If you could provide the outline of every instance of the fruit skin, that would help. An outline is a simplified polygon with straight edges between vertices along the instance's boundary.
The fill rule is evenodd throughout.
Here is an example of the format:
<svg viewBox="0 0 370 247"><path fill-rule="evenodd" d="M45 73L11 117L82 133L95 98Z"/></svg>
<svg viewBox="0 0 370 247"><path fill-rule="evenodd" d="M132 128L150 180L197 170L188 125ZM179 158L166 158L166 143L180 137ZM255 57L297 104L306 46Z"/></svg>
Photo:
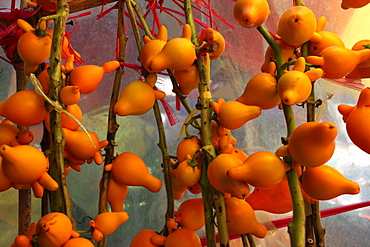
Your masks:
<svg viewBox="0 0 370 247"><path fill-rule="evenodd" d="M200 42L198 42L202 45L203 41L207 42L207 48L205 52L209 53L210 60L213 60L219 58L223 53L225 49L226 45L226 43L224 37L217 31L211 28L206 28L208 29L203 29L201 34L200 37Z"/></svg>
<svg viewBox="0 0 370 247"><path fill-rule="evenodd" d="M283 41L284 40L279 39L275 41L280 48L285 62L291 62L295 60L296 60L297 56L295 47L288 44ZM264 62L261 67L261 71L264 72L269 72L268 69L270 62L275 59L275 55L273 50L272 50L271 46L268 46L265 52L265 58Z"/></svg>
<svg viewBox="0 0 370 247"><path fill-rule="evenodd" d="M136 234L132 240L130 244L130 247L157 247L157 245L152 244L150 240L151 240L152 237L157 235L158 234L154 231L150 229L144 229Z"/></svg>
<svg viewBox="0 0 370 247"><path fill-rule="evenodd" d="M241 180L257 188L262 189L269 189L274 187L280 183L285 175L285 173L290 167L285 163L275 154L271 152L267 151L260 151L254 153L247 158L243 163L237 166L230 168L227 172L227 176L232 179Z"/></svg>
<svg viewBox="0 0 370 247"><path fill-rule="evenodd" d="M238 101L229 101L225 102L222 98L218 98L217 102L212 102L211 105L212 109L216 112L220 124L226 128L232 130L237 129L241 127L246 123L251 120L258 117L262 114L261 109L259 106L250 105L246 105Z"/></svg>
<svg viewBox="0 0 370 247"><path fill-rule="evenodd" d="M92 234L92 238L97 242L99 242L103 237L111 234L115 231L123 224L128 221L129 217L129 215L125 212L103 212L105 213L100 213L94 220L90 220L89 225L94 229Z"/></svg>
<svg viewBox="0 0 370 247"><path fill-rule="evenodd" d="M370 1L368 0L342 0L341 7L341 8L345 10L351 8L361 8L365 6L370 3Z"/></svg>
<svg viewBox="0 0 370 247"><path fill-rule="evenodd" d="M370 154L370 128L369 124L370 118L370 87L365 87L361 92L359 96L357 104L355 106L351 106L343 104L338 105L338 109L339 113L343 115L343 119L346 124L347 133L353 143L365 152Z"/></svg>
<svg viewBox="0 0 370 247"><path fill-rule="evenodd" d="M290 136L288 145L283 146L276 151L277 156L292 156L295 162L299 164L304 166L309 167L319 166L326 163L332 156L334 152L336 144L335 143L335 139L338 133L338 130L335 124L327 121L321 123L317 122L309 122L302 124L296 128Z"/></svg>
<svg viewBox="0 0 370 247"><path fill-rule="evenodd" d="M250 233L259 238L264 238L266 234L266 228L260 223L256 219L253 208L244 200L233 197L225 198L226 219L227 227L228 231L235 234L243 234Z"/></svg>
<svg viewBox="0 0 370 247"><path fill-rule="evenodd" d="M76 159L84 161L85 160L89 160L93 159L97 165L102 164L102 157L100 153L100 149L104 148L108 144L106 140L100 142L98 136L95 132L88 132L92 140L90 140L86 133L82 130L70 130L66 128L62 128L65 135L65 151Z"/></svg>
<svg viewBox="0 0 370 247"><path fill-rule="evenodd" d="M120 212L124 211L124 203L128 193L128 185L125 185L118 182L113 179L110 179L109 182L107 200L111 208L112 213L113 212Z"/></svg>
<svg viewBox="0 0 370 247"><path fill-rule="evenodd" d="M196 64L194 64L184 70L175 70L173 74L176 79L176 80L179 85L179 90L185 95L187 95L191 93L194 89L198 88L198 85L200 81L199 72L199 70Z"/></svg>
<svg viewBox="0 0 370 247"><path fill-rule="evenodd" d="M277 185L269 189L263 189L255 188L251 194L245 199L250 205L254 210L262 210L271 213L278 214L282 214L290 212L293 208L292 203L288 181L286 176L284 176L282 181Z"/></svg>
<svg viewBox="0 0 370 247"><path fill-rule="evenodd" d="M259 107L263 110L271 109L277 106L281 101L280 97L277 92L277 82L275 77L269 73L258 73L249 80L242 94L235 100L246 105L254 105Z"/></svg>
<svg viewBox="0 0 370 247"><path fill-rule="evenodd" d="M277 86L277 92L281 99L284 104L289 105L300 103L306 100L310 94L312 90L312 82L320 78L323 74L323 70L318 68L316 69L309 70L306 72L304 72L305 66L305 60L303 56L297 59L292 71L288 71L283 74L278 81Z"/></svg>
<svg viewBox="0 0 370 247"><path fill-rule="evenodd" d="M68 85L64 87L63 87L60 92L60 99L63 104L68 105L76 104L80 99L80 91L78 86L72 86Z"/></svg>
<svg viewBox="0 0 370 247"><path fill-rule="evenodd" d="M137 155L133 153L128 152L124 152L117 156L112 163L105 166L105 170L111 172L111 178L120 184L131 186L142 186L146 188L150 191L155 193L159 191L162 186L162 182L157 178L151 175L146 165L142 159Z"/></svg>
<svg viewBox="0 0 370 247"><path fill-rule="evenodd" d="M94 244L92 242L85 238L73 238L69 240L61 247L94 247Z"/></svg>
<svg viewBox="0 0 370 247"><path fill-rule="evenodd" d="M326 17L323 16L317 19L316 32L321 36L321 40L317 41L312 41L308 43L309 53L311 55L319 55L323 49L330 46L334 46L345 47L344 43L343 42L337 35L333 33L328 31L324 31L327 21Z"/></svg>
<svg viewBox="0 0 370 247"><path fill-rule="evenodd" d="M185 24L183 28L183 37L174 38L168 41L163 48L160 53L151 60L149 68L155 72L160 72L165 69L178 70L183 70L189 67L193 64L197 57L196 56L195 45L191 41L191 28L189 24Z"/></svg>
<svg viewBox="0 0 370 247"><path fill-rule="evenodd" d="M232 179L227 176L227 171L231 168L242 164L242 161L238 158L230 153L220 153L217 157L210 162L208 167L207 174L211 185L221 192L228 193L238 198L242 199L247 197L250 193L250 189L247 183L243 181L239 180Z"/></svg>
<svg viewBox="0 0 370 247"><path fill-rule="evenodd" d="M66 243L71 237L79 237L79 233L75 232L72 228L72 223L68 216L62 213L57 212L53 212L45 215L37 222L36 230L38 241L40 247L59 247Z"/></svg>
<svg viewBox="0 0 370 247"><path fill-rule="evenodd" d="M120 67L120 63L115 60L104 63L102 66L92 65L84 65L77 67L73 69L69 76L69 80L70 84L74 86L78 86L81 94L89 94L93 92L99 85L103 78L105 73L108 73Z"/></svg>
<svg viewBox="0 0 370 247"><path fill-rule="evenodd" d="M310 55L319 55L322 51L324 49L331 46L344 47L346 47L345 46L342 40L334 33L327 31L319 31L318 33L322 38L321 40L317 42L312 42L312 40L309 44L309 49Z"/></svg>
<svg viewBox="0 0 370 247"><path fill-rule="evenodd" d="M79 124L73 119L65 113L63 111L61 114L61 123L62 127L71 130L76 130L79 128ZM79 122L83 122L82 121L83 114L81 108L76 104L71 104L73 105L68 105L65 110L66 111L73 115ZM45 127L50 133L50 112L44 121Z"/></svg>
<svg viewBox="0 0 370 247"><path fill-rule="evenodd" d="M18 19L17 24L24 32L20 37L17 44L17 50L20 57L24 62L24 73L28 76L36 71L39 65L47 60L50 56L52 40L51 36L46 34L36 34L35 29L28 23L22 19ZM38 30L42 33L44 31Z"/></svg>
<svg viewBox="0 0 370 247"><path fill-rule="evenodd" d="M306 194L311 197L317 200L329 200L341 195L346 194L357 194L360 192L360 188L358 184L346 178L338 171L334 168L327 165L322 165L315 167L310 167L305 170L302 175L302 187Z"/></svg>
<svg viewBox="0 0 370 247"><path fill-rule="evenodd" d="M370 40L366 39L365 39L356 42L351 49L355 51L363 50L368 48L364 47L370 45ZM370 59L368 59L363 62L359 63L356 67L363 68L369 68L370 66Z"/></svg>
<svg viewBox="0 0 370 247"><path fill-rule="evenodd" d="M308 41L319 41L322 37L316 33L316 18L314 14L308 7L302 6L294 6L287 10L286 10L280 18L278 24L277 34L279 35L284 42L295 47L300 47L304 43Z"/></svg>
<svg viewBox="0 0 370 247"><path fill-rule="evenodd" d="M151 74L144 80L137 80L130 83L121 91L120 95L118 100L114 106L114 110L116 114L120 116L133 115L141 115L147 112L152 108L154 104L156 99L162 99L166 96L165 93L159 90L153 90L154 85L157 80L157 74Z"/></svg>
<svg viewBox="0 0 370 247"><path fill-rule="evenodd" d="M341 78L345 76L355 69L357 65L361 63L370 59L370 49L365 49L356 51L343 47L334 46L330 46L322 50L319 56L307 56L306 61L314 65L319 65L324 72L323 77L331 79L337 79Z"/></svg>
<svg viewBox="0 0 370 247"><path fill-rule="evenodd" d="M167 226L169 233L169 235L165 238L163 238L164 242L164 244L160 244L160 245L164 245L164 247L201 247L202 245L198 236L194 231L186 228L179 228L177 227L174 219L173 218L169 218L167 222Z"/></svg>
<svg viewBox="0 0 370 247"><path fill-rule="evenodd" d="M203 200L202 198L190 198L181 203L177 211L175 211L175 221L183 228L187 228L196 231L203 227L205 223L204 217Z"/></svg>
<svg viewBox="0 0 370 247"><path fill-rule="evenodd" d="M180 185L188 187L193 185L197 183L200 179L201 175L200 165L195 161L193 161L191 156L189 155L188 155L187 159L179 163L179 164L174 170L173 168L172 175L178 180Z"/></svg>
<svg viewBox="0 0 370 247"><path fill-rule="evenodd" d="M23 186L38 183L43 187L51 191L54 191L58 189L58 184L47 172L49 168L49 163L43 152L35 147L28 145L19 145L12 147L3 144L0 148L0 155L2 158L2 169L6 177L12 182L14 187L19 189Z"/></svg>
<svg viewBox="0 0 370 247"><path fill-rule="evenodd" d="M187 156L189 155L192 157L194 156L195 152L201 149L202 147L201 141L198 137L194 136L191 136L193 137L183 139L178 143L176 151L176 156L178 161L181 162L185 160L187 160Z"/></svg>
<svg viewBox="0 0 370 247"><path fill-rule="evenodd" d="M165 45L166 45L168 37L168 33L167 29L165 25L161 25L159 28L158 33L156 39L151 40L148 36L144 36L143 39L144 43L145 43L141 51L140 55L138 59L146 70L150 73L151 73L155 72L150 68L150 63L152 59L158 55L162 50Z"/></svg>
<svg viewBox="0 0 370 247"><path fill-rule="evenodd" d="M9 97L4 101L0 102L0 116L2 116L16 124L24 126L33 126L38 124L45 120L48 114L48 113L45 107L45 100L36 92L32 90L24 90L15 93Z"/></svg>
<svg viewBox="0 0 370 247"><path fill-rule="evenodd" d="M234 6L234 18L237 23L241 26L245 28L255 28L263 24L266 20L270 14L269 3L265 0L237 0Z"/></svg>

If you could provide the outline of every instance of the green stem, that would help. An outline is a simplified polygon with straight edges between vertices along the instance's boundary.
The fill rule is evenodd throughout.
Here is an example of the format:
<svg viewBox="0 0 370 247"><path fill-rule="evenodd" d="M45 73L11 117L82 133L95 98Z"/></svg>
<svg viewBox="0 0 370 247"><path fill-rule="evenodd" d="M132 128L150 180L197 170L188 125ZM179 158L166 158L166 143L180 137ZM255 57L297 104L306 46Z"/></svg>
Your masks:
<svg viewBox="0 0 370 247"><path fill-rule="evenodd" d="M50 170L51 176L59 183L59 188L57 191L51 192L51 210L52 212L56 211L65 213L73 222L72 205L67 185L64 168L65 168L63 153L64 155L64 146L65 142L64 135L61 124L60 112L53 110L50 114L50 122L55 124L50 125L51 132L52 152L50 156ZM61 62L61 57L62 41L64 33L66 19L68 15L68 5L66 0L58 1L58 9L57 14L50 17L51 19L55 18L54 23L54 32L52 42L52 47L50 59L50 65L48 71L50 78L50 97L58 106L59 102L59 94L60 90L63 85L62 80L62 73L60 68ZM41 24L41 18L39 22ZM42 18L46 19L47 17Z"/></svg>
<svg viewBox="0 0 370 247"><path fill-rule="evenodd" d="M255 242L252 234L249 233L245 235L247 235L248 242L250 247L256 247L256 243Z"/></svg>
<svg viewBox="0 0 370 247"><path fill-rule="evenodd" d="M216 214L220 247L225 247L229 246L229 239L226 221L226 213L223 193L216 190L212 187L208 179L206 171L211 160L211 156L216 157L216 152L214 147L212 144L212 124L211 120L212 114L212 110L209 103L213 100L210 90L210 60L208 54L204 57L197 59L197 65L199 70L200 80L198 87L199 92L198 107L197 107L201 112L201 129L203 150L206 150L206 154L203 152L202 174L200 182L204 205L205 214L207 245L208 247L212 247L216 246L214 237L215 233L213 222L213 215L210 219L213 211L212 206L212 201L216 210ZM195 46L199 45L194 21L192 11L191 0L185 0L184 5L186 21L191 27L192 33L192 41ZM213 191L213 199L211 198L210 191Z"/></svg>
<svg viewBox="0 0 370 247"><path fill-rule="evenodd" d="M298 6L304 6L304 2L301 0L295 0L295 5Z"/></svg>
<svg viewBox="0 0 370 247"><path fill-rule="evenodd" d="M284 70L280 69L283 65L285 61L281 50L277 43L272 36L265 27L266 26L262 25L258 27L257 28L257 29L267 42L274 52L276 65L277 69L277 75L279 79L284 72Z"/></svg>
<svg viewBox="0 0 370 247"><path fill-rule="evenodd" d="M291 170L287 172L288 181L293 204L293 217L291 221L288 226L288 231L290 235L291 247L301 247L305 246L305 212L304 201L302 195L297 171L295 169L291 169ZM257 27L257 28L274 51L277 68L277 81L284 74L284 70L281 69L285 61L284 60L281 50L273 38L263 26ZM296 123L293 111L291 105L286 105L282 102L283 111L286 124L287 128L287 136L286 140L288 141L290 136L296 127ZM291 157L285 157L285 162L291 165L293 161Z"/></svg>
<svg viewBox="0 0 370 247"><path fill-rule="evenodd" d="M129 0L131 4L132 7L136 13L137 17L138 15L139 20L142 25L146 35L151 39L154 39L148 26L145 19L144 18L140 9L140 8L137 3L133 0Z"/></svg>
<svg viewBox="0 0 370 247"><path fill-rule="evenodd" d="M305 213L304 202L303 197L301 191L300 183L296 169L290 169L287 173L289 184L290 191L292 196L293 210L293 217L288 226L288 232L290 236L291 247L305 247Z"/></svg>

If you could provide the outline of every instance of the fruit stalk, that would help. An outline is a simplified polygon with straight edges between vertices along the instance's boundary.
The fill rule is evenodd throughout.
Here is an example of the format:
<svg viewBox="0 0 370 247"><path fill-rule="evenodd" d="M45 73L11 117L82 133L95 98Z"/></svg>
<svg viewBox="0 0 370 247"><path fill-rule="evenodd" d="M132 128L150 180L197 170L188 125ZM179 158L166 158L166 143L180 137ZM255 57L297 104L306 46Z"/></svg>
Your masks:
<svg viewBox="0 0 370 247"><path fill-rule="evenodd" d="M205 217L205 223L207 242L207 246L212 247L216 247L215 238L215 232L213 222L213 215L212 200L216 209L216 214L220 246L229 246L229 238L226 223L226 213L223 193L216 190L211 186L207 176L207 171L208 165L212 158L216 156L216 152L212 143L212 137L211 130L212 126L211 122L212 110L209 103L213 100L210 91L210 61L208 53L206 56L198 59L196 63L199 69L200 81L198 86L199 94L198 106L201 113L201 128L203 152L202 153L202 175L199 183L201 188L204 203ZM198 46L198 38L195 29L194 21L192 13L191 0L185 0L184 5L186 21L191 27L192 33L192 37L191 39L194 45ZM213 191L213 195L208 192Z"/></svg>
<svg viewBox="0 0 370 247"><path fill-rule="evenodd" d="M162 155L163 168L165 188L166 189L167 207L165 217L165 222L170 218L174 218L174 198L173 191L171 186L171 182L170 157L167 145L165 131L158 102L157 99L154 104L153 109L156 121L158 132L159 137L159 141L158 145L161 151ZM137 6L137 3L132 0L126 2L128 9L135 10L136 13L146 33L146 35L152 39L154 38L151 33L145 20L142 15L140 10ZM133 11L129 11L130 20L133 26L133 30L135 34L136 41L139 54L140 54L142 46L142 41ZM166 223L165 224L163 230L163 235L166 236L169 234ZM144 76L148 76L148 73L143 71Z"/></svg>
<svg viewBox="0 0 370 247"><path fill-rule="evenodd" d="M108 117L107 136L107 140L109 143L105 149L105 161L104 166L113 162L114 156L115 139L116 133L119 127L116 120L116 115L114 111L114 106L118 100L120 89L123 72L123 69L118 68L115 73L115 76L112 88L111 97L109 108ZM117 35L119 47L118 54L118 60L124 63L125 58L127 42L127 38L124 29L124 1L120 0L118 4L118 18ZM108 186L110 178L110 172L103 170L100 187L99 202L99 214L103 213L108 211ZM107 241L105 236L101 241L98 242L98 247L105 247Z"/></svg>
<svg viewBox="0 0 370 247"><path fill-rule="evenodd" d="M27 235L29 231L29 226L31 222L31 189L29 188L27 189L22 189L18 191L18 235ZM14 65L15 72L16 70L16 75L17 91L27 90L28 86L27 77L23 71L18 67ZM21 67L23 67L23 61L19 57L18 53L15 50L14 57L15 57L14 62ZM24 126L16 126L21 130L25 130L28 128Z"/></svg>
<svg viewBox="0 0 370 247"><path fill-rule="evenodd" d="M302 195L297 171L294 169L290 169L287 173L289 184L290 191L292 199L293 207L293 217L291 221L288 226L288 232L290 236L291 247L305 246L305 212L303 196ZM257 28L257 29L272 48L275 54L276 63L277 71L277 80L283 75L284 71L283 67L284 61L281 50L273 38L263 25ZM286 140L288 140L291 134L296 127L296 123L293 111L291 105L286 105L282 103L285 121L287 126L287 136ZM293 161L291 157L287 157L283 160L287 163L291 165Z"/></svg>
<svg viewBox="0 0 370 247"><path fill-rule="evenodd" d="M306 217L310 217L310 220L312 224L311 226L313 231L314 236L310 237L314 237L317 246L320 247L324 247L325 245L325 231L326 231L322 224L320 212L320 205L318 200L317 202L316 202L312 204L306 202L305 205L312 213ZM316 105L315 102L315 90L314 83L312 89L312 90L310 95L307 100L307 122L310 122L315 121L316 117L315 112ZM307 56L308 54L308 50L309 49L301 51L303 56ZM311 233L311 229L306 229L306 231L310 231ZM305 43L304 47L307 47Z"/></svg>
<svg viewBox="0 0 370 247"><path fill-rule="evenodd" d="M60 112L53 110L50 114L50 121L56 123L51 126L51 147L52 151L50 157L50 171L51 175L57 182L60 186L58 190L50 193L51 201L51 206L50 210L53 212L62 212L72 219L73 219L72 210L72 204L67 186L64 168L64 146L65 142L64 135L61 125ZM54 18L54 34L52 40L52 47L50 59L50 66L48 71L50 78L50 94L51 100L59 104L59 93L62 85L60 64L61 66L61 54L62 42L65 26L66 19L69 13L68 5L66 0L58 1L58 7L57 14L48 17L42 18L38 21L41 23L43 19Z"/></svg>

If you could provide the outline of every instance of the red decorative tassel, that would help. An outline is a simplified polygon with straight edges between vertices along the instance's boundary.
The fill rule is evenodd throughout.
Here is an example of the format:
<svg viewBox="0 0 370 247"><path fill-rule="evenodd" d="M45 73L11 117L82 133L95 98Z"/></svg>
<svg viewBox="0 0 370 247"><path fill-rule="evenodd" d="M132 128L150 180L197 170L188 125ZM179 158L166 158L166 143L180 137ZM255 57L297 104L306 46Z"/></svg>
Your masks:
<svg viewBox="0 0 370 247"><path fill-rule="evenodd" d="M170 125L172 126L179 122L179 120L176 115L172 108L165 99L160 99L161 102L163 106L169 121Z"/></svg>

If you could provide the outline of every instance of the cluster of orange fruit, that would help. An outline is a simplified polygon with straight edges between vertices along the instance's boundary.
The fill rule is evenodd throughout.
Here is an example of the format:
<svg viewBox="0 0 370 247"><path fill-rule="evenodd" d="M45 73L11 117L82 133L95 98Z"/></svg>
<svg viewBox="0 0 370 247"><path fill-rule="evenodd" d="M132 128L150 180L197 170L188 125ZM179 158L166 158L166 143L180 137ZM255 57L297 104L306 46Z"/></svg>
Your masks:
<svg viewBox="0 0 370 247"><path fill-rule="evenodd" d="M213 142L218 154L209 164L207 174L212 186L225 194L227 224L229 232L238 234L251 233L260 238L266 235L266 228L255 219L254 210L262 210L273 213L285 213L293 210L286 173L289 169L297 169L300 177L303 196L310 204L319 200L328 200L344 194L358 194L360 190L358 184L346 178L337 170L326 164L334 153L337 128L332 122L311 122L302 124L294 130L289 139L289 144L277 149L276 152L261 151L248 155L236 147L237 140L232 136L230 131L241 127L247 122L261 115L263 110L267 110L283 104L292 105L304 102L311 93L313 82L322 77L334 79L350 76L351 72L365 65L370 59L370 51L364 46L367 41L360 41L351 49L347 49L337 35L324 30L326 23L326 17L317 19L312 11L304 6L294 6L286 11L279 20L276 43L281 49L285 62L294 64L291 69L277 79L273 50L269 47L266 51L262 72L252 77L247 84L242 95L234 101L226 101L220 98L210 104L217 117L217 121L213 121ZM177 148L178 162L173 164L171 181L175 200L181 199L186 191L201 193L197 183L200 179L202 166L198 152L202 147L200 138L193 136L181 141ZM244 28L255 28L261 26L271 14L266 0L238 0L234 7L234 19ZM201 198L194 198L183 201L175 215L176 229L189 229L195 231L204 225ZM354 119L357 114L368 118L369 114L362 114L368 101L368 88L362 92L357 106L340 106L340 110L348 126L360 119L349 121L346 117L351 113ZM157 235L154 231L146 229L141 232L134 238L131 247L150 243L149 246L158 246L156 242ZM156 71L151 64L152 58L142 56L141 61L148 70L154 72L165 69L177 70L171 64L171 56L167 56L166 63ZM305 42L309 42L310 57L304 58L297 51ZM370 138L363 135L354 144L365 143L368 147ZM285 163L281 157L291 156L295 162L291 166ZM306 62L316 65L314 69L306 71ZM138 240L139 236L146 236L142 241ZM193 241L194 246L198 246L198 240ZM172 246L164 241L161 245ZM251 187L255 188L251 194ZM367 127L364 132L369 132ZM247 226L242 222L248 222ZM161 44L165 45L164 39Z"/></svg>

